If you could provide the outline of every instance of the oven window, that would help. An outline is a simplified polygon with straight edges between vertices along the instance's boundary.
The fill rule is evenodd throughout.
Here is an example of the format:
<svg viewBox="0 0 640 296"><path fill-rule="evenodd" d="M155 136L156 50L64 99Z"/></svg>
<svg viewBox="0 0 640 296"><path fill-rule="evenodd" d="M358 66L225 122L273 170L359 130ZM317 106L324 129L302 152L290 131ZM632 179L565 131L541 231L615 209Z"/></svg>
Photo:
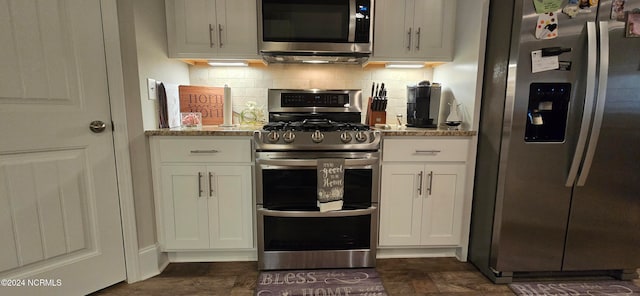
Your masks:
<svg viewBox="0 0 640 296"><path fill-rule="evenodd" d="M263 28L263 41L282 42L347 42L349 31L349 0L325 0L321 1L315 0L292 1L286 0L262 0Z"/></svg>
<svg viewBox="0 0 640 296"><path fill-rule="evenodd" d="M262 174L263 206L268 209L275 210L284 210L317 211L317 173L316 169L263 169ZM356 209L364 209L370 207L372 199L372 169L350 169L345 169L344 182L343 210Z"/></svg>
<svg viewBox="0 0 640 296"><path fill-rule="evenodd" d="M341 250L370 249L371 221L371 215L363 215L359 216L337 217L280 217L264 216L264 245L265 251L297 251L320 250Z"/></svg>

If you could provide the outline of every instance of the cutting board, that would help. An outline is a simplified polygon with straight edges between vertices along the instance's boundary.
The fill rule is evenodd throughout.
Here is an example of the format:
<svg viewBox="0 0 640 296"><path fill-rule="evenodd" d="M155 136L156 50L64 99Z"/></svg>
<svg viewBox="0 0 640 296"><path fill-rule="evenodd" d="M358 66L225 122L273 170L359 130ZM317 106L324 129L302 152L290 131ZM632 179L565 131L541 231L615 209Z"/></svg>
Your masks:
<svg viewBox="0 0 640 296"><path fill-rule="evenodd" d="M202 115L202 125L219 125L223 123L224 87L193 86L185 85L180 85L179 88L180 108L180 112L200 112Z"/></svg>

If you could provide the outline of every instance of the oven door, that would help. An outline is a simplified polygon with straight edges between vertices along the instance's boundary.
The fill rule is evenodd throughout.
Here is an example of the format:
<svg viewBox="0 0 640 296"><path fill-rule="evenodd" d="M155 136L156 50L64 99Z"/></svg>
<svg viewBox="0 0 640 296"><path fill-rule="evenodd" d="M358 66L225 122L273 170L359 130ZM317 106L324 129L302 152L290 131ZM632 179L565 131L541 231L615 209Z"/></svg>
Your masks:
<svg viewBox="0 0 640 296"><path fill-rule="evenodd" d="M375 267L378 216L379 152L330 152L304 151L302 152L256 152L256 185L258 244L258 264L260 269L348 268L353 267ZM317 203L317 162L323 158L337 158L344 159L344 183L343 206L341 211L320 212Z"/></svg>
<svg viewBox="0 0 640 296"><path fill-rule="evenodd" d="M377 204L379 197L379 152L308 152L256 152L256 199L258 204L267 209L274 210L305 211L318 211L317 202L317 163L319 158L339 158L345 160L344 171L344 180L343 209L348 210L369 208L373 204Z"/></svg>
<svg viewBox="0 0 640 296"><path fill-rule="evenodd" d="M293 269L316 268L338 268L371 267L375 266L378 212L377 207L373 206L365 209L336 211L331 212L287 211L269 210L261 207L257 208L258 234L258 263L260 269Z"/></svg>

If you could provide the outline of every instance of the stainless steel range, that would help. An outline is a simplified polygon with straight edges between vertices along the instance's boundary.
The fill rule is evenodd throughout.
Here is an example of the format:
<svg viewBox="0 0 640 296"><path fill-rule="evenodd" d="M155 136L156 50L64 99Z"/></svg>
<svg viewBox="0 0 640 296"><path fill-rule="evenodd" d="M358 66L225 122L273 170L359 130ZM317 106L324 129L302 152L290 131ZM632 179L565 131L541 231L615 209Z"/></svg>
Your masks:
<svg viewBox="0 0 640 296"><path fill-rule="evenodd" d="M255 131L258 241L259 269L342 268L375 266L375 260L378 224L380 133L361 123L361 90L277 90L269 90L268 99L269 123L260 131ZM344 189L342 210L320 213L317 202L317 166L320 159L344 159Z"/></svg>

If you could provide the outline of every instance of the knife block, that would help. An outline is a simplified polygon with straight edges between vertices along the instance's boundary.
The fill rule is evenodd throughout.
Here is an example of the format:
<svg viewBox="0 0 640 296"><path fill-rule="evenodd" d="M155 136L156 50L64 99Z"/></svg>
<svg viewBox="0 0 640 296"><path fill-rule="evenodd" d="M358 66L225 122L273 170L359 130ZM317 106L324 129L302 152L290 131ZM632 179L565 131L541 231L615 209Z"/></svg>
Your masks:
<svg viewBox="0 0 640 296"><path fill-rule="evenodd" d="M367 107L367 115L364 123L370 126L374 126L377 124L386 124L386 111L373 111L372 108L372 97L369 97Z"/></svg>

